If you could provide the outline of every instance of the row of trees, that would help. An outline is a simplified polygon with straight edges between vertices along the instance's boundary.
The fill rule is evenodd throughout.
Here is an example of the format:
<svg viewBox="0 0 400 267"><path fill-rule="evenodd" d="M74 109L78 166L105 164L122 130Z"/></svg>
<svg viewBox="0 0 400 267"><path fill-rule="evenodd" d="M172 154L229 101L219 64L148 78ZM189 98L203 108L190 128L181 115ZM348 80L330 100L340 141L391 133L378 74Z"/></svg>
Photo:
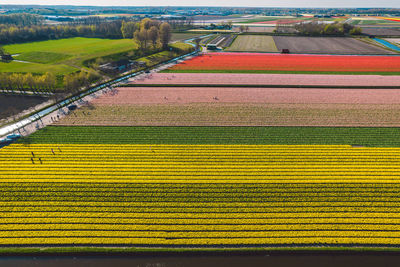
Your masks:
<svg viewBox="0 0 400 267"><path fill-rule="evenodd" d="M55 75L51 73L46 73L42 75L34 75L31 73L22 74L20 73L0 73L0 89L4 92L20 92L24 93L28 91L39 93L40 92L52 92L56 89L57 80Z"/></svg>
<svg viewBox="0 0 400 267"><path fill-rule="evenodd" d="M3 44L19 43L37 41L66 38L77 37L88 37L109 38L114 39L123 38L121 30L122 21L113 21L111 22L105 22L94 25L64 25L52 26L38 25L21 27L17 26L10 26L4 24L0 25L0 43Z"/></svg>
<svg viewBox="0 0 400 267"><path fill-rule="evenodd" d="M43 20L44 20L42 16L35 15L24 13L19 13L21 14L1 15L0 18L0 24L10 25L21 26L25 26L38 25L42 24Z"/></svg>
<svg viewBox="0 0 400 267"><path fill-rule="evenodd" d="M0 90L3 92L7 92L24 93L28 92L39 93L50 93L55 92L57 85L57 77L53 74L48 72L42 75L34 75L31 73L21 74L23 73L0 73ZM67 92L74 93L78 92L80 88L84 87L88 87L99 79L100 75L96 71L92 70L88 71L84 70L79 71L81 72L69 74L64 76L64 91Z"/></svg>
<svg viewBox="0 0 400 267"><path fill-rule="evenodd" d="M296 24L294 27L297 32L302 35L308 35L312 36L327 35L341 36L350 34L351 35L358 35L362 33L361 28L351 25L347 23L341 23L337 22L329 24L327 24L317 21L310 22L304 22Z"/></svg>
<svg viewBox="0 0 400 267"><path fill-rule="evenodd" d="M171 32L171 28L170 24L165 22L163 24L159 21L147 18L144 19L134 27L131 27L130 30L134 28L133 38L139 45L140 50L148 50L151 43L153 49L157 49L161 44L162 50L167 48L172 36Z"/></svg>
<svg viewBox="0 0 400 267"><path fill-rule="evenodd" d="M81 71L77 73L73 73L68 75L64 75L64 89L65 91L70 93L74 93L78 92L80 88L85 87L89 88L91 84L95 82L99 79L100 75L95 71L91 69L89 71L81 70Z"/></svg>
<svg viewBox="0 0 400 267"><path fill-rule="evenodd" d="M159 21L146 18L140 22L115 20L117 21L107 21L95 19L86 21L81 24L66 24L54 26L44 25L36 25L24 26L4 24L0 24L0 43L3 44L19 43L57 39L77 37L102 38L118 39L123 38L134 38L139 42L141 46L147 48L149 43L155 45L159 41L165 48L170 39L172 26L167 22L162 23ZM35 17L37 16L29 15Z"/></svg>

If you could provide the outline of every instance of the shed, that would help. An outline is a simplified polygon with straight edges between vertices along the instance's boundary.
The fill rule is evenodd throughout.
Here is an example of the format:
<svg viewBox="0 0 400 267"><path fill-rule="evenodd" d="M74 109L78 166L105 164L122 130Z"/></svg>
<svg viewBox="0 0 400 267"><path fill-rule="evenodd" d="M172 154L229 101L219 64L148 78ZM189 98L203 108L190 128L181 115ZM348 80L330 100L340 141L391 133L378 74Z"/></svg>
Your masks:
<svg viewBox="0 0 400 267"><path fill-rule="evenodd" d="M13 57L11 55L7 54L3 54L2 56L1 54L1 59L4 60L13 60Z"/></svg>
<svg viewBox="0 0 400 267"><path fill-rule="evenodd" d="M217 50L217 45L215 44L208 44L207 47L208 50Z"/></svg>

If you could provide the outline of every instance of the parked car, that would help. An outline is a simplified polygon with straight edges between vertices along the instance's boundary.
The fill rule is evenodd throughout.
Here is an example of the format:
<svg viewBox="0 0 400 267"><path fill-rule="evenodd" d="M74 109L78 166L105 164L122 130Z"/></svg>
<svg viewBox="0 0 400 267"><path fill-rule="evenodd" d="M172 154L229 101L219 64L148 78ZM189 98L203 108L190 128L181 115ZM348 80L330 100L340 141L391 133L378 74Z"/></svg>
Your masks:
<svg viewBox="0 0 400 267"><path fill-rule="evenodd" d="M73 104L74 105L69 105L68 108L69 111L72 111L77 109L77 105Z"/></svg>

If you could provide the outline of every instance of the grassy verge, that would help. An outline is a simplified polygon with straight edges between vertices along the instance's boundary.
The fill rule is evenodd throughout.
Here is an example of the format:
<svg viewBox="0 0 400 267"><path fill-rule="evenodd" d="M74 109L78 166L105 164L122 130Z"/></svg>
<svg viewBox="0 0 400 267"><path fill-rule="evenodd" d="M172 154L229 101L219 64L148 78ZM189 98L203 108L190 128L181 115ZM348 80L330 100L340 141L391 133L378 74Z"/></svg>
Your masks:
<svg viewBox="0 0 400 267"><path fill-rule="evenodd" d="M228 127L161 127L151 126L147 127L137 126L50 126L40 130L31 136L21 139L20 143L31 144L50 143L95 144L235 144L308 145L351 145L396 147L400 147L399 128L343 127Z"/></svg>

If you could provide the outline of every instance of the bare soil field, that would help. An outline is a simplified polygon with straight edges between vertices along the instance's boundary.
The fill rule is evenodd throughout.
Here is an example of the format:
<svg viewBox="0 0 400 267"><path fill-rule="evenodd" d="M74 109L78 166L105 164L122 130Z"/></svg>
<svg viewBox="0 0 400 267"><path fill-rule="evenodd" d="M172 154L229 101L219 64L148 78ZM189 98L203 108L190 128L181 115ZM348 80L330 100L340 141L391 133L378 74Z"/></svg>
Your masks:
<svg viewBox="0 0 400 267"><path fill-rule="evenodd" d="M194 104L161 104L106 106L97 106L93 109L87 108L79 109L56 124L61 125L130 126L337 126L380 127L400 127L400 105L345 104L240 104L218 103L196 103Z"/></svg>
<svg viewBox="0 0 400 267"><path fill-rule="evenodd" d="M117 88L114 94L105 94L91 103L95 105L120 105L153 104L164 104L217 103L265 103L276 104L285 103L289 104L294 103L317 104L319 103L330 104L340 103L341 104L400 104L400 90L392 89L315 89L293 88L265 88L211 87L125 87L121 88Z"/></svg>
<svg viewBox="0 0 400 267"><path fill-rule="evenodd" d="M6 118L10 116L16 115L22 111L23 111L30 108L42 103L48 100L47 98L38 96L20 96L4 95L0 95L0 119L2 119Z"/></svg>
<svg viewBox="0 0 400 267"><path fill-rule="evenodd" d="M289 49L291 53L321 54L339 54L372 55L379 54L383 55L388 54L394 54L394 52L388 51L382 48L374 46L352 38L332 37L297 37L279 36L275 36L274 39L277 47L280 52L283 49Z"/></svg>
<svg viewBox="0 0 400 267"><path fill-rule="evenodd" d="M155 73L147 76L147 78L135 79L129 80L133 84L208 84L212 85L219 84L233 84L264 85L305 85L336 86L400 86L400 76L376 75L331 75L309 74L252 74L230 73Z"/></svg>
<svg viewBox="0 0 400 267"><path fill-rule="evenodd" d="M362 31L365 35L366 34L378 36L400 36L400 28L390 28L384 27L386 28L380 27L362 27Z"/></svg>
<svg viewBox="0 0 400 267"><path fill-rule="evenodd" d="M278 51L273 38L272 36L252 35L239 35L235 40L233 43L226 51L247 52L276 52Z"/></svg>

